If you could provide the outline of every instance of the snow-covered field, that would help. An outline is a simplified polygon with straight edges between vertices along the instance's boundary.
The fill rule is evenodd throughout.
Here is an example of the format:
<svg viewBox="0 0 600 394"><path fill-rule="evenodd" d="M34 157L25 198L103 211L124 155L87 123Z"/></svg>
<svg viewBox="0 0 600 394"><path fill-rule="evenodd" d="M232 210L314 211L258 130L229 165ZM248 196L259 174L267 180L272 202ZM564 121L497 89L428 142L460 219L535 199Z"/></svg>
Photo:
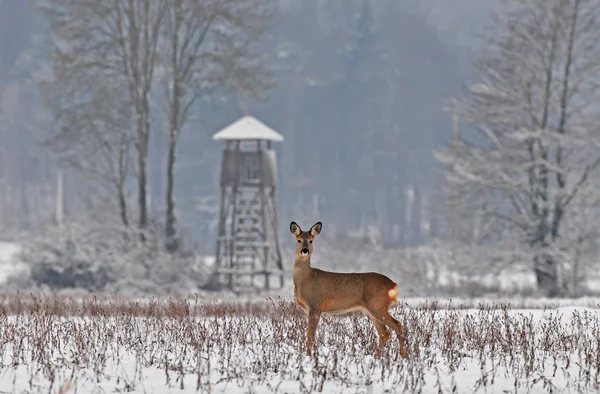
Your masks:
<svg viewBox="0 0 600 394"><path fill-rule="evenodd" d="M596 308L565 306L554 309L516 309L490 304L460 306L458 302L433 304L415 300L393 310L393 314L408 327L409 360L399 359L397 343L393 336L380 360L373 357L377 336L368 319L357 313L347 316L327 316L322 319L317 335L318 355L309 358L304 352L305 317L291 301L282 299L232 303L191 300L162 299L130 301L113 297L70 298L65 296L11 295L0 296L0 393L58 393L61 386L70 382L69 393L105 393L109 392L166 393L222 392L227 393L297 392L358 393L407 392L435 393L440 392L571 392L575 393L598 392L600 377L600 320Z"/></svg>
<svg viewBox="0 0 600 394"><path fill-rule="evenodd" d="M258 393L268 392L291 393L325 392L330 393L437 392L555 392L600 392L600 299L595 297L572 299L549 299L508 297L452 299L431 297L407 298L392 313L407 326L410 353L408 361L399 358L395 335L388 344L382 358L373 358L377 337L369 320L360 314L322 318L317 335L318 352L315 358L306 356L304 350L306 319L291 300L291 283L272 294L277 300L258 294L240 299L229 293L203 293L187 299L153 298L126 299L108 295L91 296L75 291L51 295L0 293L0 393L59 393L66 384L66 393L193 393L197 392ZM17 260L19 245L0 242L0 284L23 267Z"/></svg>

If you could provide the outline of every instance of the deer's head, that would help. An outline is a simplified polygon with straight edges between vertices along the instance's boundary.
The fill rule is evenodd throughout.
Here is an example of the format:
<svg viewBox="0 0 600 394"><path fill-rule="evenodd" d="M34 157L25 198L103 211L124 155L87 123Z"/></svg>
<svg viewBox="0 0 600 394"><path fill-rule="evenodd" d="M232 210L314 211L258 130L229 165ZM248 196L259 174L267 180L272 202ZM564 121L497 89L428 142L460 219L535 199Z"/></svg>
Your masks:
<svg viewBox="0 0 600 394"><path fill-rule="evenodd" d="M296 256L302 258L308 258L312 254L313 246L313 241L316 236L321 232L322 227L322 223L320 222L315 223L308 231L302 231L301 227L295 222L291 222L290 227L290 231L296 240Z"/></svg>

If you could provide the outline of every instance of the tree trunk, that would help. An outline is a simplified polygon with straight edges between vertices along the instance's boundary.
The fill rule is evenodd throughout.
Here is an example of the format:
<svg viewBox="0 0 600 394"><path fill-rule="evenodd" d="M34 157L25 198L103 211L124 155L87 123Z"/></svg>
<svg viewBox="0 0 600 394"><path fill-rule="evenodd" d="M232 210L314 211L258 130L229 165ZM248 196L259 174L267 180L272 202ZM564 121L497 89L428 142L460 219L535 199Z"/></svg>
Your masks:
<svg viewBox="0 0 600 394"><path fill-rule="evenodd" d="M128 220L127 209L124 191L122 184L120 188L119 186L118 195L118 196L120 216L124 226L129 226Z"/></svg>
<svg viewBox="0 0 600 394"><path fill-rule="evenodd" d="M538 290L546 297L557 297L560 292L558 278L557 261L552 255L543 251L541 253L534 257L534 273L535 271Z"/></svg>
<svg viewBox="0 0 600 394"><path fill-rule="evenodd" d="M124 138L122 138L120 147L119 148L118 164L117 183L116 185L117 189L117 196L120 214L121 219L124 226L127 227L129 226L129 221L127 211L127 206L125 194L125 187L127 172L127 155L128 153L127 144Z"/></svg>
<svg viewBox="0 0 600 394"><path fill-rule="evenodd" d="M178 249L179 245L176 235L176 221L174 195L174 172L176 140L172 135L169 141L167 169L166 208L166 232L167 242L166 246L168 251L173 252Z"/></svg>
<svg viewBox="0 0 600 394"><path fill-rule="evenodd" d="M180 61L179 36L181 25L181 3L178 3L174 10L174 19L173 36L171 42L171 66L173 70L173 84L169 122L169 142L167 164L166 210L166 247L168 251L173 252L177 250L179 245L176 235L176 223L174 193L174 166L176 158L176 147L180 129L182 89L181 83L182 73Z"/></svg>
<svg viewBox="0 0 600 394"><path fill-rule="evenodd" d="M148 223L147 198L147 159L149 134L148 107L147 98L144 98L141 113L139 114L140 118L138 125L138 194L139 216L139 228L144 229Z"/></svg>

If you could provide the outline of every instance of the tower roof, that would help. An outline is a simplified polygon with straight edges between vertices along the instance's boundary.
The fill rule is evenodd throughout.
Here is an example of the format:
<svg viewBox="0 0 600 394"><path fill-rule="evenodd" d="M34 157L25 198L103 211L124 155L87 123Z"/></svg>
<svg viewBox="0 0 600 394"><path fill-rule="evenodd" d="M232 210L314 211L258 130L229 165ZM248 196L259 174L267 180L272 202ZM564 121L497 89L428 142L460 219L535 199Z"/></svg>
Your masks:
<svg viewBox="0 0 600 394"><path fill-rule="evenodd" d="M279 133L255 118L251 116L245 116L232 123L213 135L213 140L266 140L280 142L284 140L284 137Z"/></svg>

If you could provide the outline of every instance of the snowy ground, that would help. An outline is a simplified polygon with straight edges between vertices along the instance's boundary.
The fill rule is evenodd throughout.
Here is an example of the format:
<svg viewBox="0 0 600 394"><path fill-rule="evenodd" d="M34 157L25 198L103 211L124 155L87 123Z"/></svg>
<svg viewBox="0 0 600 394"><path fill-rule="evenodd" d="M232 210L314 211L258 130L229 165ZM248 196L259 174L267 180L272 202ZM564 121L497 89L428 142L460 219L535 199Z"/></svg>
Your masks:
<svg viewBox="0 0 600 394"><path fill-rule="evenodd" d="M0 301L0 393L58 393L61 385L71 382L71 393L105 393L109 392L166 393L222 392L227 393L299 392L356 393L409 392L493 392L598 392L600 379L600 321L597 309L567 306L554 309L512 309L484 304L479 308L455 309L456 305L414 303L396 309L392 312L408 328L409 360L398 358L397 342L393 336L381 360L373 357L376 334L369 321L359 314L323 318L317 335L318 355L314 358L304 355L305 318L289 300L236 303L218 303L169 299L138 302L112 298L75 300L58 296L50 297L4 295Z"/></svg>
<svg viewBox="0 0 600 394"><path fill-rule="evenodd" d="M18 244L7 242L0 242L0 284L6 282L8 276L15 274L21 269L22 269L22 265L18 261L16 257L20 250L20 246Z"/></svg>

